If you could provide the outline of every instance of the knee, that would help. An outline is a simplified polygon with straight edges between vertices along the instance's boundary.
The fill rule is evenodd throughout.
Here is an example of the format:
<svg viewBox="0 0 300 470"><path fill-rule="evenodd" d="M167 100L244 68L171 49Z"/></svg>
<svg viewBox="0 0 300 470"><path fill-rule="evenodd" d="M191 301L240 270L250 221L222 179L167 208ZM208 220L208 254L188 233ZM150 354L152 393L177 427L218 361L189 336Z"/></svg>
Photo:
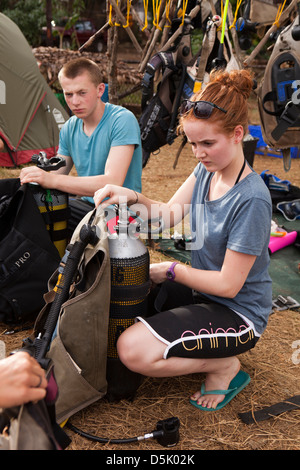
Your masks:
<svg viewBox="0 0 300 470"><path fill-rule="evenodd" d="M139 354L136 347L136 343L134 339L133 335L131 335L129 330L125 330L119 337L117 343L117 350L119 358L124 365L129 369L135 371L136 366L137 368Z"/></svg>

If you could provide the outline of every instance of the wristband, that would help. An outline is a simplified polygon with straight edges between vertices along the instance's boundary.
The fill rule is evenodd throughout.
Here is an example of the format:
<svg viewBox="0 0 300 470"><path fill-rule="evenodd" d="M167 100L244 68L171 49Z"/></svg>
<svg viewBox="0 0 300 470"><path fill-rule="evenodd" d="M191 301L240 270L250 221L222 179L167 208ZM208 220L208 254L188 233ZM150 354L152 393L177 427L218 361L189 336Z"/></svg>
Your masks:
<svg viewBox="0 0 300 470"><path fill-rule="evenodd" d="M175 280L175 274L174 270L175 266L179 263L177 262L173 262L169 268L168 269L166 273L166 276L168 280L173 281Z"/></svg>

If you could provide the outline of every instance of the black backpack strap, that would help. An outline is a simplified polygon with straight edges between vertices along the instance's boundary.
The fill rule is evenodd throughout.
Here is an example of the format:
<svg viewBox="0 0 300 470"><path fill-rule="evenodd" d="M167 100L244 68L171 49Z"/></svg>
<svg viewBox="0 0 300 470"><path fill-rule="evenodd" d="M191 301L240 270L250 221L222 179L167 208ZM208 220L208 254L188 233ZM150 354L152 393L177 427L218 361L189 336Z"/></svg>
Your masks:
<svg viewBox="0 0 300 470"><path fill-rule="evenodd" d="M170 146L174 141L176 136L176 128L175 130L178 113L179 106L181 101L182 93L186 77L186 66L182 64L182 73L180 82L177 91L173 106L170 125L169 126L167 137L167 142Z"/></svg>
<svg viewBox="0 0 300 470"><path fill-rule="evenodd" d="M281 115L280 115L278 124L275 128L271 133L272 137L277 141L289 127L294 127L297 121L300 123L300 105L297 105L290 100L286 105Z"/></svg>
<svg viewBox="0 0 300 470"><path fill-rule="evenodd" d="M267 109L266 110L265 103L268 102L272 101L270 102L276 103L277 101L277 93L275 90L269 91L271 92L266 93L262 100L262 105L263 109L267 114L275 116L279 116L280 115L282 111L277 111L279 110L273 111L271 111Z"/></svg>
<svg viewBox="0 0 300 470"><path fill-rule="evenodd" d="M175 69L176 65L174 61L174 57L173 53L169 52L160 52L155 54L147 64L141 84L142 86L142 95L141 106L142 110L145 108L148 102L153 96L153 84L154 76L157 70L162 69L162 74L166 68Z"/></svg>

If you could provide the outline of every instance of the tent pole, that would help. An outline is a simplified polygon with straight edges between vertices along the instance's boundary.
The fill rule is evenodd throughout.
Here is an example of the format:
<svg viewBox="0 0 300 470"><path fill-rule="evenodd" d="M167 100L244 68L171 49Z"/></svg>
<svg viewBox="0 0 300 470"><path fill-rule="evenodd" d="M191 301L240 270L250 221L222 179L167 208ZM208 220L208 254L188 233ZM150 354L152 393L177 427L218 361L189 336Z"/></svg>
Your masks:
<svg viewBox="0 0 300 470"><path fill-rule="evenodd" d="M3 142L6 149L15 168L17 168L17 165L12 154L11 150L5 140L0 136L0 138Z"/></svg>

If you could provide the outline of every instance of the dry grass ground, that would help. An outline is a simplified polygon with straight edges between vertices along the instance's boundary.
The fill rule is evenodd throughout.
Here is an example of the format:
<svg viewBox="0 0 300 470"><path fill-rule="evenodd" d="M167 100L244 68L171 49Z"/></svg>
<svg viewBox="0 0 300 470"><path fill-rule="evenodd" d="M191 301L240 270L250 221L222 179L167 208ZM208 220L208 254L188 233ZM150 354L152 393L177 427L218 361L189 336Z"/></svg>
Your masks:
<svg viewBox="0 0 300 470"><path fill-rule="evenodd" d="M156 379L146 378L138 390L135 398L131 403L125 400L112 404L102 400L80 412L70 420L74 425L95 435L112 439L125 438L142 435L155 429L158 420L176 416L180 421L180 440L174 451L219 450L300 450L300 411L291 411L264 421L248 425L242 422L238 414L242 412L254 411L276 403L300 393L300 362L292 360L295 355L294 342L300 339L300 311L276 312L271 316L267 330L255 349L241 356L242 368L250 374L252 380L249 386L221 411L211 413L198 411L189 404L188 396L197 389L203 377L199 374L168 379ZM148 164L143 172L143 192L158 199L167 200L195 166L195 161L188 146L182 152L175 170L172 168L179 139L173 145L164 147L158 156L152 155ZM165 449L155 440L122 444L93 442L79 436L68 430L72 438L70 450L140 450L161 451ZM281 178L288 179L294 184L300 185L299 160L293 160L290 172L285 174L282 159L255 155L254 168L259 172L266 169ZM8 352L15 347L20 345L21 339L27 336L27 332L20 332L10 336L4 335L6 325L0 325L0 339L5 341ZM150 248L151 261L158 261L164 259L164 255ZM19 170L6 170L11 177L17 175Z"/></svg>
<svg viewBox="0 0 300 470"><path fill-rule="evenodd" d="M264 407L272 405L300 393L300 356L293 347L294 342L300 340L300 311L287 310L282 312L275 312L270 318L268 328L255 349L241 356L242 368L251 375L251 384L222 410L217 412L200 412L190 405L188 399L191 393L198 389L202 375L191 375L168 379L159 379L145 378L132 403L125 400L112 404L102 400L78 413L70 420L74 425L95 435L112 439L125 438L142 435L155 429L159 420L175 416L180 419L180 440L174 451L219 450L300 450L300 410L290 411L267 420L248 425L241 421L239 413L249 411L253 412ZM175 170L173 164L179 141L178 138L173 145L162 148L160 154L152 157L143 172L143 192L152 197L166 201L190 173L196 164L188 146L183 150ZM92 442L67 430L72 439L69 450L140 450L161 451L166 450L155 440L150 440L125 444L105 443ZM283 179L288 179L294 184L300 187L300 160L292 160L291 171L285 173L282 159L255 155L254 168L258 173L266 169ZM4 334L6 326L0 323L0 340L5 341L8 352L17 346L28 333L20 332L10 336ZM151 261L161 261L165 256L150 248ZM6 170L1 177L13 177L18 176L19 170ZM255 104L252 104L255 117Z"/></svg>

